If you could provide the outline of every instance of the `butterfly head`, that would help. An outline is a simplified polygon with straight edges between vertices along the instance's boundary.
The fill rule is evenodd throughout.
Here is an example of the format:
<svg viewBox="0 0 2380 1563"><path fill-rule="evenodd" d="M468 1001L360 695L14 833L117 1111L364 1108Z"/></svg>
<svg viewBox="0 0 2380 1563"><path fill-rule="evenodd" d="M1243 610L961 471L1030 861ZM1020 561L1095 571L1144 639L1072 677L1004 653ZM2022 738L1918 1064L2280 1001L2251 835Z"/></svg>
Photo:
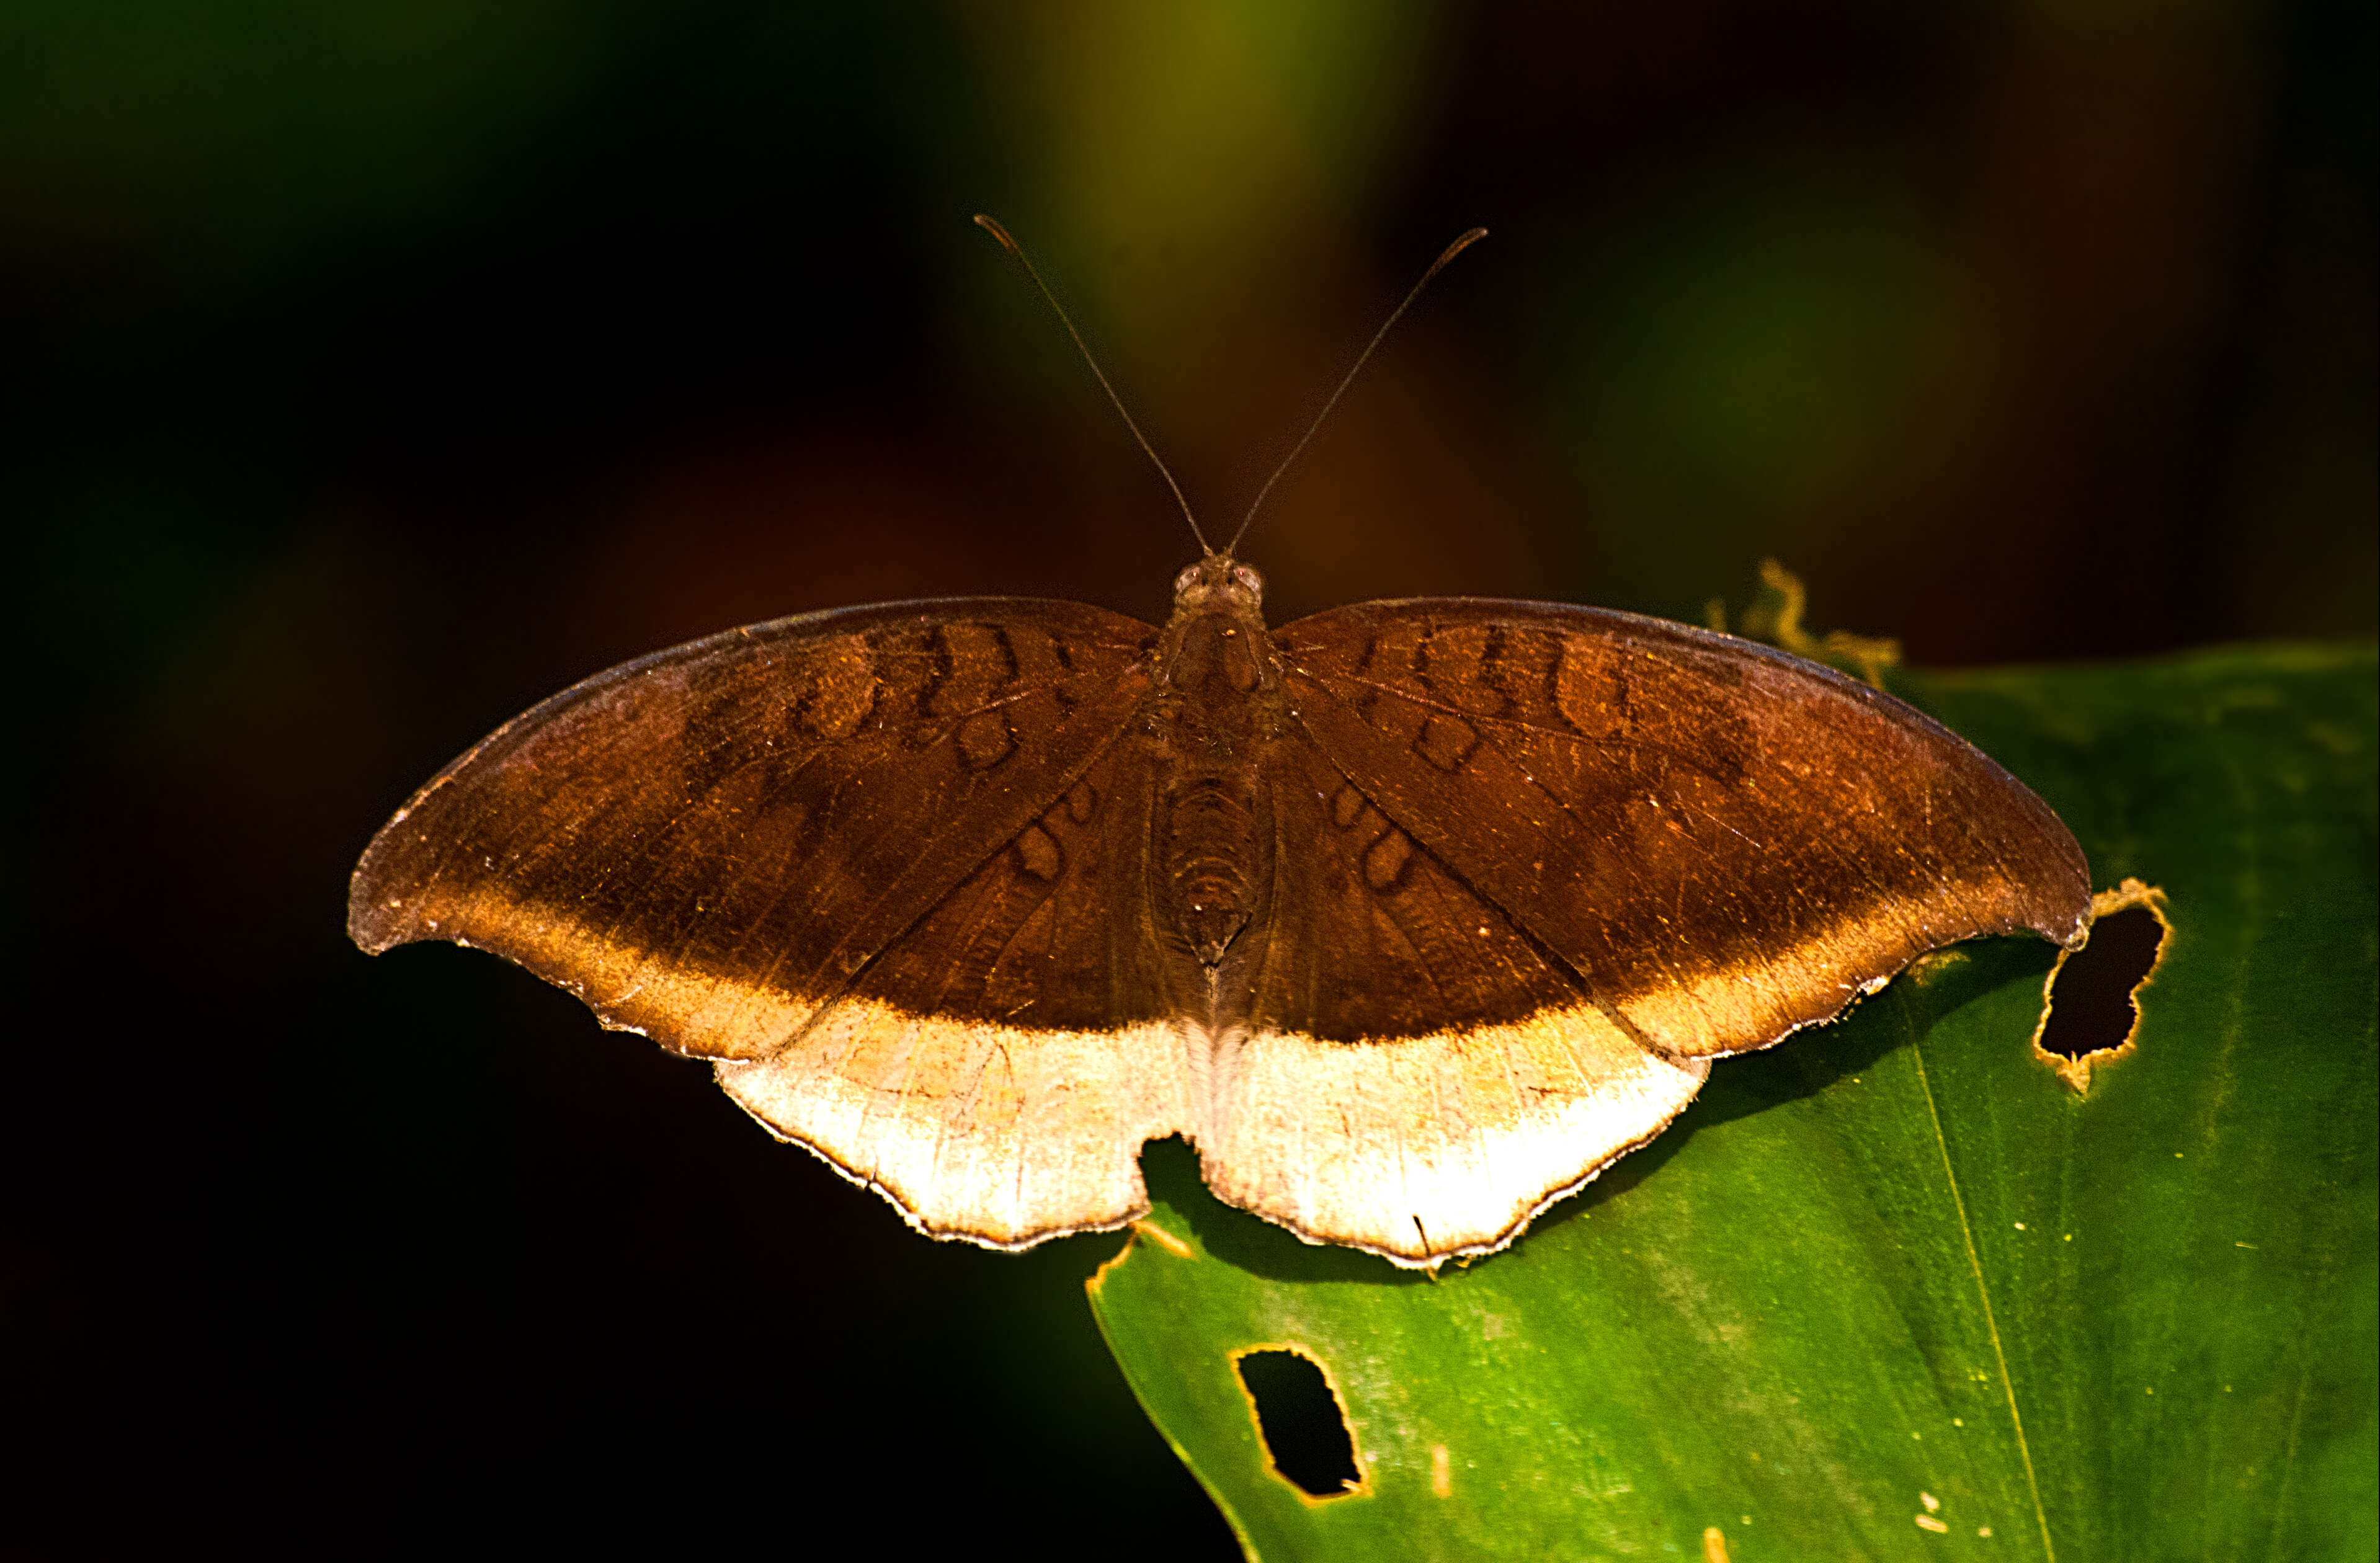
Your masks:
<svg viewBox="0 0 2380 1563"><path fill-rule="evenodd" d="M1210 554L1182 570L1173 584L1175 612L1211 612L1219 610L1255 613L1260 610L1263 581L1258 572L1225 554Z"/></svg>

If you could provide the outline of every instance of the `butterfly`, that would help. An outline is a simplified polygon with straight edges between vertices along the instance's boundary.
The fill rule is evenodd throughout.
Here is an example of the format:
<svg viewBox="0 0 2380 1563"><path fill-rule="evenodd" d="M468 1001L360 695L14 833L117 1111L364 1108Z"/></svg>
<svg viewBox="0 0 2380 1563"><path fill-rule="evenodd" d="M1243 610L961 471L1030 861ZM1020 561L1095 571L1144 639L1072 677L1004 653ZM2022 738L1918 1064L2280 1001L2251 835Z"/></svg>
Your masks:
<svg viewBox="0 0 2380 1563"><path fill-rule="evenodd" d="M1978 750L1891 696L1782 651L1712 632L1596 608L1462 598L1366 602L1268 627L1259 575L1225 547L1181 571L1161 627L1078 602L981 597L842 609L735 629L603 672L512 721L439 773L375 836L352 878L348 927L366 951L434 939L493 951L582 998L603 1023L712 1063L720 1085L760 1122L886 1198L920 1231L1010 1249L1145 1215L1139 1153L1149 1139L1184 1135L1215 1194L1300 1234L1422 1266L1503 1247L1541 1210L1667 1126L1720 1059L1827 1020L1937 946L2024 928L2070 947L2091 916L2083 854L2048 806Z"/></svg>

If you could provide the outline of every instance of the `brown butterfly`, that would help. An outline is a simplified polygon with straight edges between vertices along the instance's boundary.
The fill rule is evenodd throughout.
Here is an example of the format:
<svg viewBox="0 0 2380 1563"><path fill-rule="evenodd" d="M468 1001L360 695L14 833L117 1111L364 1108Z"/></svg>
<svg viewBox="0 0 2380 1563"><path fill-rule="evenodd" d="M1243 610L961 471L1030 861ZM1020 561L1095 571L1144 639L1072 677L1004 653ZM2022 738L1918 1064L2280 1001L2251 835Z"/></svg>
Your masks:
<svg viewBox="0 0 2380 1563"><path fill-rule="evenodd" d="M436 776L371 842L352 880L349 930L367 951L431 938L492 950L581 997L605 1024L713 1061L721 1085L761 1122L892 1201L919 1230L1008 1249L1132 1220L1148 1208L1137 1157L1148 1139L1185 1135L1216 1194L1299 1232L1421 1266L1502 1247L1541 1209L1659 1132L1695 1095L1714 1058L1760 1048L1833 1015L1936 946L2024 927L2071 945L2090 918L2085 860L2053 812L2002 769L1920 712L1826 668L1744 640L1629 614L1533 602L1430 599L1356 604L1268 629L1257 576L1225 547L1181 572L1164 627L1063 600L965 599L834 610L730 631L607 671L514 720Z"/></svg>

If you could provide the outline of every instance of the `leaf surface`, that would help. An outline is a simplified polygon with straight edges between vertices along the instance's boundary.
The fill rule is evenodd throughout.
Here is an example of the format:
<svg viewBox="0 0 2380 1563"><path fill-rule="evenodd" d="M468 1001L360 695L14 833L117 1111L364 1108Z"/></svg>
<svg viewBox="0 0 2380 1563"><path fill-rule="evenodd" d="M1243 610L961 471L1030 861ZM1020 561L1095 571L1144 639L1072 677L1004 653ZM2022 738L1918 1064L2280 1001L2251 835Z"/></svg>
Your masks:
<svg viewBox="0 0 2380 1563"><path fill-rule="evenodd" d="M2171 926L2130 1056L2101 1066L2078 1097L2033 1049L2053 950L2032 939L1979 940L1929 959L1840 1022L1717 1068L1700 1098L1669 1133L1548 1213L1509 1252L1428 1280L1352 1251L1317 1248L1212 1200L1178 1142L1150 1149L1151 1226L1091 1283L1095 1315L1144 1406L1259 1558L1352 1557L2206 1559L2374 1557L2380 1259L2375 1259L2375 667L2369 649L2230 649L2137 665L1905 676L1895 689L1972 739L2041 793L2076 831L2102 889L2133 877L2163 890ZM1316 1500L1273 1472L1231 1355L1263 1344L1297 1347L1321 1363L1345 1406L1365 1489Z"/></svg>

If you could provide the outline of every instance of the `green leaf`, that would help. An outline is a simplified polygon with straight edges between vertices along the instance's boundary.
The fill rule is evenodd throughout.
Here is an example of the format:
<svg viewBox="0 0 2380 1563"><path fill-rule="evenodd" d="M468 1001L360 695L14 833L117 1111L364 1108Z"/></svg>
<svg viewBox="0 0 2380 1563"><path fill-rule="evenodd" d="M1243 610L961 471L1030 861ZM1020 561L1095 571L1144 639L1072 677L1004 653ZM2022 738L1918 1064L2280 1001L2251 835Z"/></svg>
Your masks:
<svg viewBox="0 0 2380 1563"><path fill-rule="evenodd" d="M1135 1393L1256 1557L1594 1558L2348 1559L2375 1556L2375 666L2370 650L2265 648L2137 665L1903 677L1900 689L2011 767L2074 828L2102 888L2133 876L2165 891L2171 926L2129 1057L2102 1065L2079 1097L2033 1048L2053 950L2031 939L1980 940L1931 959L1839 1023L1716 1069L1699 1101L1665 1135L1548 1214L1511 1251L1429 1280L1349 1250L1315 1248L1209 1198L1179 1143L1151 1147L1149 1227L1091 1283L1094 1311ZM1365 1480L1362 1491L1316 1500L1273 1472L1231 1354L1260 1344L1296 1347L1321 1365L1343 1403Z"/></svg>

